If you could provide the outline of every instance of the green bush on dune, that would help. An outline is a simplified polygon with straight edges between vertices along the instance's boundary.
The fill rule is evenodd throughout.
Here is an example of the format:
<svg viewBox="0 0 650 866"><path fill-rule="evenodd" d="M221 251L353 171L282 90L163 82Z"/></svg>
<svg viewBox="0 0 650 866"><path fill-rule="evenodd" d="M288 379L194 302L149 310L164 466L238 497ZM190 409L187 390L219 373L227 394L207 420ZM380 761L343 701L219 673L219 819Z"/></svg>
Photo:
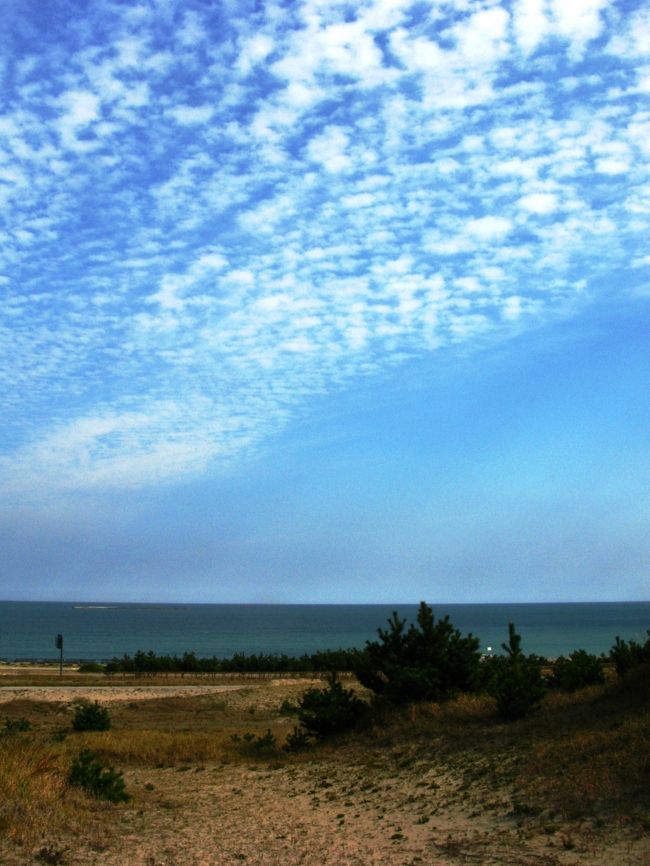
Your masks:
<svg viewBox="0 0 650 866"><path fill-rule="evenodd" d="M551 687L567 692L573 692L585 687L604 683L604 674L602 660L598 657L583 650L576 650L567 657L561 656L554 662L552 675L549 681Z"/></svg>
<svg viewBox="0 0 650 866"><path fill-rule="evenodd" d="M126 802L131 799L126 790L122 773L111 768L103 766L95 754L89 750L83 750L72 762L68 778L69 784L80 787L93 797L115 803Z"/></svg>
<svg viewBox="0 0 650 866"><path fill-rule="evenodd" d="M329 676L327 689L310 688L299 698L297 716L298 720L307 733L319 739L353 729L365 718L368 712L368 705L354 694L353 690L344 688L334 673Z"/></svg>
<svg viewBox="0 0 650 866"><path fill-rule="evenodd" d="M388 621L388 630L378 629L379 640L367 643L365 651L354 671L361 684L395 704L404 704L421 701L445 700L461 692L475 691L480 681L480 662L479 639L471 635L463 636L451 623L448 616L436 621L431 608L421 601L417 616L417 624L406 628L406 622L394 612Z"/></svg>
<svg viewBox="0 0 650 866"><path fill-rule="evenodd" d="M75 731L105 731L111 729L111 722L110 715L107 708L101 706L97 701L92 702L85 700L81 700L76 706L72 722L72 726Z"/></svg>
<svg viewBox="0 0 650 866"><path fill-rule="evenodd" d="M488 659L486 690L496 701L498 714L506 721L514 721L530 714L540 703L546 692L547 688L542 671L543 658L533 655L525 655L521 648L521 637L516 631L513 623L509 623L509 641L501 645L506 655Z"/></svg>
<svg viewBox="0 0 650 866"><path fill-rule="evenodd" d="M618 675L623 676L631 669L645 662L650 662L650 629L646 632L648 636L643 645L634 640L626 641L617 636L614 645L610 650L609 657L614 664Z"/></svg>

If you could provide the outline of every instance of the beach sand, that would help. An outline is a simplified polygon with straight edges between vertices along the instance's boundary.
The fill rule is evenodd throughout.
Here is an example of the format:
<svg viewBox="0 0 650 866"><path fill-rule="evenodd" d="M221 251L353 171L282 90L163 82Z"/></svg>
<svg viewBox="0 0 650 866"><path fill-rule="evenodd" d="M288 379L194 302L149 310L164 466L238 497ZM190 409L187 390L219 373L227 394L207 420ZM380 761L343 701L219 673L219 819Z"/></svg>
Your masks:
<svg viewBox="0 0 650 866"><path fill-rule="evenodd" d="M126 767L123 775L134 800L119 806L95 802L84 832L54 831L31 843L0 842L1 866L25 866L48 862L81 866L226 866L243 863L253 866L446 866L459 863L486 866L649 866L650 837L619 823L602 827L589 820L566 821L548 816L529 816L513 811L513 791L467 782L465 766L443 759L438 762L430 748L378 742L366 749L347 745L322 749L301 759L264 760L256 757L232 762L189 762L180 766ZM66 704L81 697L111 704L117 712L137 711L149 701L171 700L208 701L218 695L228 711L251 715L252 704L262 725L285 696L292 698L310 682L275 680L255 684L116 686L16 686L0 688L4 708ZM276 729L294 724L292 719L275 719Z"/></svg>

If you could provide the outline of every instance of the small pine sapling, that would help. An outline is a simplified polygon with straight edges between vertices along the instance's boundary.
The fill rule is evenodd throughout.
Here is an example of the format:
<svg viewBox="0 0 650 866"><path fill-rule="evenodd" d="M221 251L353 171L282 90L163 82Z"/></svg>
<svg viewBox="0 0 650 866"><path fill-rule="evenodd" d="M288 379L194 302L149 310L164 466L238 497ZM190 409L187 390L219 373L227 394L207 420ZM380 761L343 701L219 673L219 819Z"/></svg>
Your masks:
<svg viewBox="0 0 650 866"><path fill-rule="evenodd" d="M501 645L507 655L494 658L491 680L488 685L488 691L496 699L498 714L507 721L513 721L529 715L540 703L546 692L546 685L542 674L541 661L537 656L525 656L521 648L521 637L516 631L513 623L509 623L509 641Z"/></svg>
<svg viewBox="0 0 650 866"><path fill-rule="evenodd" d="M302 695L298 702L298 720L308 733L317 738L322 738L347 731L356 727L367 714L368 705L354 694L353 690L344 688L334 673L329 676L327 689L310 688Z"/></svg>
<svg viewBox="0 0 650 866"><path fill-rule="evenodd" d="M75 731L105 731L111 729L111 722L110 715L107 708L103 707L96 701L92 702L85 700L77 704L72 722L72 726Z"/></svg>
<svg viewBox="0 0 650 866"><path fill-rule="evenodd" d="M84 750L72 762L68 778L69 784L80 787L92 796L98 799L103 799L113 803L126 802L131 799L126 790L122 772L117 771L110 767L103 766L93 751Z"/></svg>

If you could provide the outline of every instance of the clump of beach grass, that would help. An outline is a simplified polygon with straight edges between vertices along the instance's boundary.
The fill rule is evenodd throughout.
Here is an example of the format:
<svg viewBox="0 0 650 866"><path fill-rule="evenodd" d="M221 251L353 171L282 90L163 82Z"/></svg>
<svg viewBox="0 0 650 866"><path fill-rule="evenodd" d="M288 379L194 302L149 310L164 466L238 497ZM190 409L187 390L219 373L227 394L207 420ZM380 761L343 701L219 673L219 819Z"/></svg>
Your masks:
<svg viewBox="0 0 650 866"><path fill-rule="evenodd" d="M74 818L78 803L75 799L67 800L65 796L67 785L67 763L61 751L47 744L36 742L31 738L23 736L0 740L0 833L18 843L23 843L60 827Z"/></svg>

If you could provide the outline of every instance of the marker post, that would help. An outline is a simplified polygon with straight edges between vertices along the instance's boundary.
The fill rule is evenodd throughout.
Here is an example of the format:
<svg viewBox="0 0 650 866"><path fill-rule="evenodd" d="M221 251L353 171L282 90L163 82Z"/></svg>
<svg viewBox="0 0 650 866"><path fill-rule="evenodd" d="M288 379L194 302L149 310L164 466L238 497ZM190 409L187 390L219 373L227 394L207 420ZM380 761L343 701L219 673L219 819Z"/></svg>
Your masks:
<svg viewBox="0 0 650 866"><path fill-rule="evenodd" d="M57 634L55 642L56 648L60 649L60 675L62 678L63 670L63 634Z"/></svg>

